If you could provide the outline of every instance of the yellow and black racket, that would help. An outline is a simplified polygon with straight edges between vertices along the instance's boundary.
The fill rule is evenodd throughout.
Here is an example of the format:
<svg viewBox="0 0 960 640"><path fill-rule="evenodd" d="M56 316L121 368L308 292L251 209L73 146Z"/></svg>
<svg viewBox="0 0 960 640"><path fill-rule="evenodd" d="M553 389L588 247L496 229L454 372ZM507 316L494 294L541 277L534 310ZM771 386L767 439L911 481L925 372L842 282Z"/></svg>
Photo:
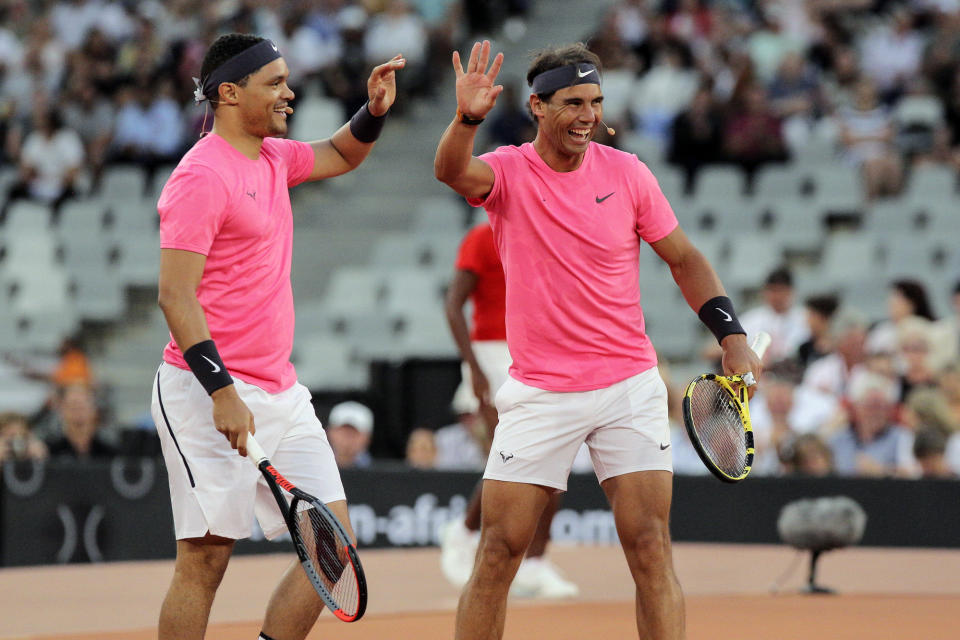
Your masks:
<svg viewBox="0 0 960 640"><path fill-rule="evenodd" d="M749 412L747 388L756 383L753 374L749 372L743 375L723 376L715 374L703 374L694 379L687 387L682 404L684 425L693 446L708 469L720 480L731 483L743 480L750 472L755 454L754 441ZM771 340L769 333L762 332L757 335L751 347L761 359Z"/></svg>

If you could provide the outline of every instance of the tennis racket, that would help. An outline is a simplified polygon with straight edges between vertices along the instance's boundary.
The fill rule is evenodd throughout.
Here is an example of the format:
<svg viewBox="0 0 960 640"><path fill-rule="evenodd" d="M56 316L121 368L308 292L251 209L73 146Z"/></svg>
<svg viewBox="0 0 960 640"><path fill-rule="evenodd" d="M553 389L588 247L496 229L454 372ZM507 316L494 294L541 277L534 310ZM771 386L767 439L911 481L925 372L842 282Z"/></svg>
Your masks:
<svg viewBox="0 0 960 640"><path fill-rule="evenodd" d="M687 387L682 403L682 411L685 428L693 446L706 467L721 481L732 483L743 480L750 472L755 454L754 441L749 412L747 389L756 383L752 372L741 375L725 376L708 373L695 378ZM762 332L757 335L751 347L761 359L772 341L769 334Z"/></svg>
<svg viewBox="0 0 960 640"><path fill-rule="evenodd" d="M247 455L257 466L274 496L286 522L302 567L319 596L336 617L347 622L359 620L365 612L367 595L365 575L354 546L344 527L328 507L311 495L299 489L277 471L251 433L247 435ZM288 505L283 489L293 497Z"/></svg>

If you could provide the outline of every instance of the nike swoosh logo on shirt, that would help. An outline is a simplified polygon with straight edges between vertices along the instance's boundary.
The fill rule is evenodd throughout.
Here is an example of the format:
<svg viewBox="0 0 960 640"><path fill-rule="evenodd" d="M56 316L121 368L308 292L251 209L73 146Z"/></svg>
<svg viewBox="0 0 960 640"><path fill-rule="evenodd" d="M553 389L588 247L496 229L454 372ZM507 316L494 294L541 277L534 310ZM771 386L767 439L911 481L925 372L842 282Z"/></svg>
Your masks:
<svg viewBox="0 0 960 640"><path fill-rule="evenodd" d="M606 195L601 198L600 196L596 196L596 203L601 203L614 194L616 192L610 192L612 193Z"/></svg>
<svg viewBox="0 0 960 640"><path fill-rule="evenodd" d="M665 445L664 444L660 444L660 450L664 450L670 447L670 445L669 443Z"/></svg>
<svg viewBox="0 0 960 640"><path fill-rule="evenodd" d="M585 73L581 72L578 68L577 73L578 77L582 78L596 71L595 69L591 69Z"/></svg>
<svg viewBox="0 0 960 640"><path fill-rule="evenodd" d="M211 360L205 356L200 356L202 357L208 362L210 363L213 368L212 369L212 373L217 373L221 371L221 367Z"/></svg>

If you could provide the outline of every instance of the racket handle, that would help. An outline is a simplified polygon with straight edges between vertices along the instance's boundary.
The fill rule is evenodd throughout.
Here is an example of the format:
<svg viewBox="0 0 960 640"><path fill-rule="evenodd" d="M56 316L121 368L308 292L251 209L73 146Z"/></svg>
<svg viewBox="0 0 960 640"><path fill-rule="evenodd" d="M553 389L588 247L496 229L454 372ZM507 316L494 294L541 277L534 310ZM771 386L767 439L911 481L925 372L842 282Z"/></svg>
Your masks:
<svg viewBox="0 0 960 640"><path fill-rule="evenodd" d="M263 460L268 459L262 448L252 434L248 433L246 446L248 458L257 465Z"/></svg>
<svg viewBox="0 0 960 640"><path fill-rule="evenodd" d="M770 345L772 340L770 334L766 332L759 332L755 337L751 347L758 357L762 360L763 356Z"/></svg>

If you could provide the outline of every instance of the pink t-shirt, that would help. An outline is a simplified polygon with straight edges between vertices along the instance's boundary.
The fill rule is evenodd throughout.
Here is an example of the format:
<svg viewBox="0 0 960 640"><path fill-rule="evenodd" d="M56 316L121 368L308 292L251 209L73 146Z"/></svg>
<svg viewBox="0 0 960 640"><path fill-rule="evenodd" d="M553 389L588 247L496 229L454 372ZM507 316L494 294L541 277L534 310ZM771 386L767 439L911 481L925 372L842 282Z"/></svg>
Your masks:
<svg viewBox="0 0 960 640"><path fill-rule="evenodd" d="M289 188L306 180L314 167L314 152L307 143L273 138L264 139L259 158L251 161L218 135L212 133L199 140L182 159L164 187L159 202L161 248L192 251L207 257L197 296L203 308L212 337L230 374L274 394L295 384L296 373L290 359L293 342L295 318L290 277L293 227ZM164 352L164 361L184 369L189 369L172 336Z"/></svg>
<svg viewBox="0 0 960 640"><path fill-rule="evenodd" d="M665 237L678 226L675 215L649 169L633 155L591 142L580 167L570 172L555 172L543 160L529 142L519 147L505 146L480 157L494 170L495 184L486 199L469 199L470 205L483 205L489 215L506 275L506 310L507 338L513 362L509 375L528 385L551 391L571 392L603 388L657 365L656 354L644 329L639 290L639 241L655 242Z"/></svg>

